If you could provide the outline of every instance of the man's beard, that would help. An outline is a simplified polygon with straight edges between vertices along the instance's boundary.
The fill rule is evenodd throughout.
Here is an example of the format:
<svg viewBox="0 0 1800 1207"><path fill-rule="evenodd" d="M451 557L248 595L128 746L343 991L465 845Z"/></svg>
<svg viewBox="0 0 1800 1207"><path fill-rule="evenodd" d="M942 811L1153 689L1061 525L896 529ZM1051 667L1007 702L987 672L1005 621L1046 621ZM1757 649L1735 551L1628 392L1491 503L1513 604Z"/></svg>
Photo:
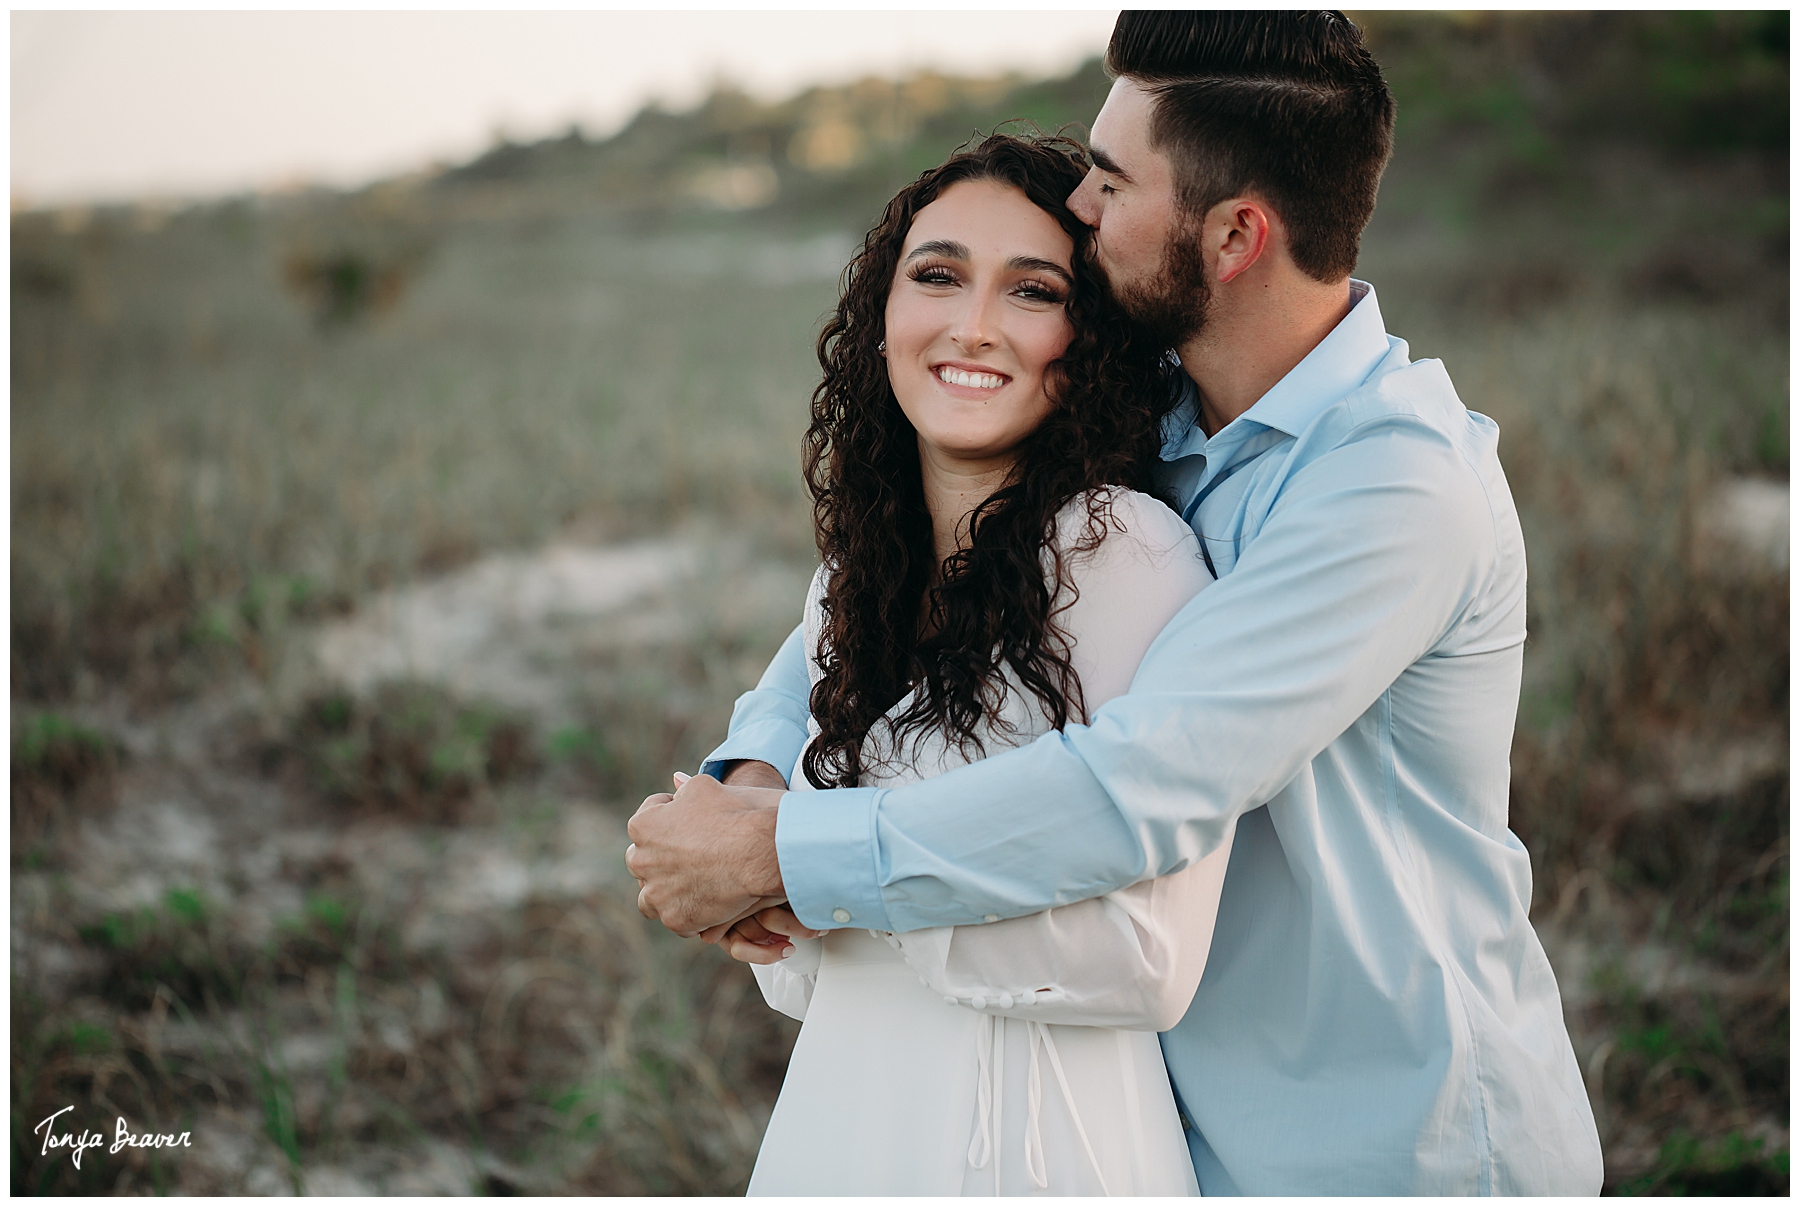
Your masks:
<svg viewBox="0 0 1800 1207"><path fill-rule="evenodd" d="M1168 348L1179 348L1202 330L1210 310L1210 288L1206 279L1199 224L1183 220L1169 233L1159 271L1150 281L1125 285L1114 281L1115 295L1128 316Z"/></svg>

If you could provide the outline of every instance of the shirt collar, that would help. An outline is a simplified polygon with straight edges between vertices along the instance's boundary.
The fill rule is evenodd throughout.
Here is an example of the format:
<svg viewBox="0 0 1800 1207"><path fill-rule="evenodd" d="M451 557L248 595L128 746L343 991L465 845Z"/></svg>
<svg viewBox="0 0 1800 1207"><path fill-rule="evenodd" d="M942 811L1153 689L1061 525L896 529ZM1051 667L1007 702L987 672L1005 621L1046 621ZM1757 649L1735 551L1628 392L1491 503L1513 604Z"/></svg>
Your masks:
<svg viewBox="0 0 1800 1207"><path fill-rule="evenodd" d="M1227 429L1247 420L1296 437L1328 406L1361 385L1389 351L1390 346L1373 285L1352 278L1350 285L1351 310L1318 345ZM1184 376L1181 400L1165 422L1163 456L1165 460L1200 451L1208 440L1198 423L1199 405L1198 389Z"/></svg>

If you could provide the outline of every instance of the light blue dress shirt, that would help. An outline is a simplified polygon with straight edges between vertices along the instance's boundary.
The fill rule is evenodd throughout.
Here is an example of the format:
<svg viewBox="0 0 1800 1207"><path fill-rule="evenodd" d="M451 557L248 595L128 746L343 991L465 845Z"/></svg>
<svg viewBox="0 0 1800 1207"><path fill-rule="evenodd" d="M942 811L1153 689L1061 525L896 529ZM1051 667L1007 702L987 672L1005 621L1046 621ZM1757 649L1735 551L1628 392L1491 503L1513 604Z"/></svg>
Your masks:
<svg viewBox="0 0 1800 1207"><path fill-rule="evenodd" d="M1146 654L1129 693L1033 744L909 787L792 793L781 800L776 843L789 901L806 924L902 931L1032 913L1180 869L1236 834L1206 973L1186 1017L1161 1039L1204 1194L1596 1194L1602 1182L1601 1149L1551 968L1528 919L1532 877L1527 852L1507 827L1509 763L1525 636L1525 550L1490 419L1464 409L1440 361L1409 362L1406 343L1387 335L1372 289L1352 281L1352 309L1326 339L1242 416L1208 439L1191 390L1167 429L1163 454L1183 516L1199 535L1219 581L1176 616ZM750 757L790 771L806 738L807 678L798 631L735 710L729 736L706 766Z"/></svg>

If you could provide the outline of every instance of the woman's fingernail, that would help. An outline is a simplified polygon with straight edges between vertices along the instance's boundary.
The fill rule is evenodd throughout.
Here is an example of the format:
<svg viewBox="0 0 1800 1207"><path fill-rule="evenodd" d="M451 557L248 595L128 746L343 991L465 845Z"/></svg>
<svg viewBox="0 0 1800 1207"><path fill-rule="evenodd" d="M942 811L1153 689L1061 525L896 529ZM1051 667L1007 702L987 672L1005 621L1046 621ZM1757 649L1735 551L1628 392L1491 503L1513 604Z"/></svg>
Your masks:
<svg viewBox="0 0 1800 1207"><path fill-rule="evenodd" d="M791 944L783 949L779 958L784 960L789 958L793 953L795 949Z"/></svg>
<svg viewBox="0 0 1800 1207"><path fill-rule="evenodd" d="M673 781L678 788L692 778L690 775L679 771L673 772Z"/></svg>

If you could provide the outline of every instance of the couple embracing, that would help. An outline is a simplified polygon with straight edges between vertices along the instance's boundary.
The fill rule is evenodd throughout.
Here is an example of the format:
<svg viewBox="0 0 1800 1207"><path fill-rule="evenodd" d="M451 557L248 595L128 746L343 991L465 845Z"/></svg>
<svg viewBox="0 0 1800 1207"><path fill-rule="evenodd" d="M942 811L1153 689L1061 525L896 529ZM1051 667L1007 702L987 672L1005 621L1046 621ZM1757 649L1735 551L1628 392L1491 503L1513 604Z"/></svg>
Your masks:
<svg viewBox="0 0 1800 1207"><path fill-rule="evenodd" d="M1440 362L1416 361L1385 330L1373 288L1350 277L1391 144L1394 102L1357 29L1339 13L1123 13L1107 50L1115 83L1085 149L1059 139L993 135L900 190L846 272L842 301L823 331L805 466L822 558L802 618L699 776L647 801L630 825L642 911L752 964L769 1005L804 1021L750 1186L754 1194L1588 1194L1600 1189L1600 1147L1551 969L1529 923L1530 859L1507 825L1509 757L1525 636L1525 555L1491 420L1463 408Z"/></svg>

